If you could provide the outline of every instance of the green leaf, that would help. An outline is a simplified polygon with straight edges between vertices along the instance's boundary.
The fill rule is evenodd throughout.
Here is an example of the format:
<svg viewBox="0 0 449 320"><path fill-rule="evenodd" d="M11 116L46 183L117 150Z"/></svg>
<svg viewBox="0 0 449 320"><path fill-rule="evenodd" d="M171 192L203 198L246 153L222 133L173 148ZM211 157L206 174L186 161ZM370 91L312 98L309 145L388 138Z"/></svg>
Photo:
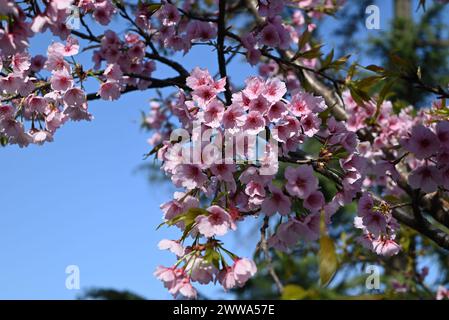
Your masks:
<svg viewBox="0 0 449 320"><path fill-rule="evenodd" d="M4 147L6 146L8 142L8 138L5 136L0 136L0 145Z"/></svg>
<svg viewBox="0 0 449 320"><path fill-rule="evenodd" d="M298 285L292 284L291 284L284 286L284 287L281 298L283 300L300 300L304 299L307 295L309 293L305 289Z"/></svg>
<svg viewBox="0 0 449 320"><path fill-rule="evenodd" d="M321 69L319 70L323 70L327 68L331 63L333 59L334 53L334 49L332 49L330 53L326 56L322 63Z"/></svg>
<svg viewBox="0 0 449 320"><path fill-rule="evenodd" d="M365 67L364 68L371 71L378 73L382 73L386 70L384 68L376 65L371 64L373 65L369 65Z"/></svg>
<svg viewBox="0 0 449 320"><path fill-rule="evenodd" d="M369 76L358 81L357 83L357 87L361 89L368 89L377 84L383 77L381 76Z"/></svg>
<svg viewBox="0 0 449 320"><path fill-rule="evenodd" d="M374 120L376 120L380 114L381 110L381 107L386 98L392 94L391 91L392 86L393 86L396 81L397 80L393 78L386 82L379 94L379 96L377 102L376 111L374 116Z"/></svg>
<svg viewBox="0 0 449 320"><path fill-rule="evenodd" d="M370 97L366 92L361 89L357 87L357 83L352 83L347 85L350 91L352 98L360 105L364 105L364 103L370 101L371 98Z"/></svg>
<svg viewBox="0 0 449 320"><path fill-rule="evenodd" d="M204 257L204 259L208 262L212 264L218 269L220 268L219 264L221 257L220 253L216 251L212 248L207 248Z"/></svg>
<svg viewBox="0 0 449 320"><path fill-rule="evenodd" d="M307 29L301 36L299 39L298 44L298 52L299 52L304 48L305 44L309 42L311 38L311 31L310 33Z"/></svg>
<svg viewBox="0 0 449 320"><path fill-rule="evenodd" d="M318 57L322 55L321 51L319 50L321 49L323 45L316 45L311 49L307 51L300 53L299 57L303 58L304 59L313 59Z"/></svg>
<svg viewBox="0 0 449 320"><path fill-rule="evenodd" d="M190 208L184 213L175 217L167 222L168 226L169 224L170 226L182 221L187 226L192 225L195 220L196 217L200 215L208 215L209 213L208 211L202 208Z"/></svg>
<svg viewBox="0 0 449 320"><path fill-rule="evenodd" d="M148 12L152 15L153 14L162 7L162 4L160 3L158 4L149 4L147 7Z"/></svg>
<svg viewBox="0 0 449 320"><path fill-rule="evenodd" d="M319 262L319 268L320 280L321 286L325 287L329 284L336 272L338 267L337 254L336 256L335 246L333 241L330 237L326 235L322 235L320 239Z"/></svg>
<svg viewBox="0 0 449 320"><path fill-rule="evenodd" d="M329 68L337 69L337 70L348 61L351 56L352 55L348 54L332 62L329 66Z"/></svg>

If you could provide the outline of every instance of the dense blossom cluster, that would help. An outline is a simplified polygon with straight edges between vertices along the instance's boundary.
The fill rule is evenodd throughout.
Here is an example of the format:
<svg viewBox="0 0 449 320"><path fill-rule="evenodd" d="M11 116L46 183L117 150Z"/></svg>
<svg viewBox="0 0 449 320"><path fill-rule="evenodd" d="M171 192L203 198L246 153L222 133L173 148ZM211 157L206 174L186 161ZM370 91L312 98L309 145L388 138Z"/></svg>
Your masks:
<svg viewBox="0 0 449 320"><path fill-rule="evenodd" d="M0 108L0 133L7 139L7 143L14 144L24 147L31 143L38 144L53 140L54 133L67 121L92 120L92 115L88 112L87 98L84 83L90 76L96 78L99 82L98 96L109 101L118 99L122 91L129 87L135 87L143 91L151 84L150 75L155 69L155 62L145 57L145 43L137 33L127 33L122 41L112 30L106 30L100 41L99 50L94 50L92 59L94 64L92 69L85 70L75 59L80 50L79 40L72 36L66 22L71 12L69 8L74 1L52 1L46 4L45 11L28 21L25 12L12 2L6 1L5 5L0 9L0 13L9 15L10 20L1 31L0 36L1 47L0 52L0 93L2 97ZM91 14L94 19L103 25L109 24L116 10L111 1L79 1L78 6L81 11ZM31 56L28 50L29 37L47 30L64 40L49 45L46 56L40 55ZM100 69L104 60L106 68ZM26 121L30 124L27 129Z"/></svg>
<svg viewBox="0 0 449 320"><path fill-rule="evenodd" d="M206 70L196 68L186 80L191 90L191 96L180 90L176 100L169 103L169 112L176 115L183 126L191 130L196 120L200 122L204 130L212 130L221 137L229 133L237 138L240 133L256 134L269 129L279 148L279 161L287 163L287 168L268 175L261 174L264 165L274 163L269 148L265 152L265 157L272 160L253 164L228 163L221 157L221 163L212 163L203 151L200 164L184 164L178 143L173 143L164 127L157 125L158 130L150 140L153 144L162 143L157 156L164 163L163 168L177 187L185 188L184 192L175 194L175 199L161 206L166 221L179 227L196 239L203 237L207 240L203 252L217 243L216 237L236 229L238 223L250 216L279 214L282 221L268 241L269 246L286 252L300 241L316 241L320 236L320 221L330 224L332 215L341 207L358 198L358 213L353 225L362 231L359 243L379 255L394 256L402 249L396 240L399 224L392 214L391 205L370 193L371 188L381 188L381 195L404 196L404 191L397 186L399 181L405 174L412 188L432 193L439 186L444 188L443 181L446 168L444 160L448 121L439 119L425 110L412 117L412 108L405 108L399 114L394 113L390 102L384 102L378 109L374 103L358 104L347 91L343 94L349 117L345 123L330 117L324 122L320 116L327 108L323 99L298 89L287 92L285 83L276 78L250 77L242 90L233 94L232 105L226 106L220 99L219 94L224 91L224 79L215 81ZM336 174L340 182L337 193L327 200L320 189L317 177L322 173L321 168ZM322 144L318 157L296 161L289 156L297 153L310 138ZM160 123L154 119L165 119L167 110L155 102L147 120L150 125ZM186 212L205 203L212 203L204 212L196 212L190 225L180 223ZM377 117L377 124L368 132L363 132L373 116ZM432 169L421 174L421 180L416 181L415 175L429 167L428 160ZM371 138L360 142L359 134L369 134ZM427 179L440 179L429 188ZM202 260L201 249L194 254ZM188 260L181 255L178 262ZM202 139L201 152L206 147ZM223 264L221 272L229 267ZM233 154L238 159L243 155ZM226 290L230 288L221 282ZM285 181L279 185L278 179ZM192 148L191 144L183 145Z"/></svg>
<svg viewBox="0 0 449 320"><path fill-rule="evenodd" d="M301 242L315 242L333 227L333 217L340 208L355 202L358 210L354 219L358 244L380 256L394 256L402 250L398 240L400 224L394 215L395 205L385 199L410 200L410 191L418 197L449 190L449 123L444 100L436 101L430 110L414 110L412 106L396 110L390 101L356 101L351 91L340 94L348 118L342 120L333 113L335 105L327 105L324 98L310 92L297 70L316 71L322 76L322 62L308 38L315 29L317 19L338 9L346 1L324 0L289 1L283 0L245 1L251 14L257 17L254 27L234 33L235 28L223 21L223 10L197 17L199 7L197 1L163 1L159 4L139 2L130 15L122 2L107 0L69 0L37 2L32 4L0 0L0 138L2 144L16 144L21 147L52 141L56 131L67 121L93 120L88 108L88 100L99 99L113 102L129 91L178 86L176 94L153 100L143 123L154 132L149 140L164 172L178 189L171 200L161 205L164 224L179 228L183 235L177 240L161 240L159 248L175 254L176 262L170 267L159 266L154 274L175 297L195 298L198 294L192 283L220 283L225 290L243 286L258 271L255 262L230 251L219 238L235 230L246 220L265 220L267 249L289 252ZM195 45L213 46L219 56L221 76L212 76L208 70L196 67L190 73L180 64L163 56L180 52L186 55ZM231 61L235 54L243 54L251 65L258 65L259 75L247 78L243 88L231 84L226 72L226 57ZM47 46L46 54L33 55L29 47L30 37L46 31L59 38ZM177 72L179 77L155 79L151 76L160 64ZM124 33L114 31L114 16L123 18L131 27ZM71 29L70 20L76 19L86 33ZM104 29L97 37L88 26L91 22ZM89 67L79 60L84 52L91 52ZM437 299L449 298L448 290L440 286ZM394 283L396 292L409 290L402 283ZM228 3L226 15L240 9ZM323 179L335 187L334 191L325 190ZM283 53L290 49L298 51L291 57ZM226 36L236 45L223 43ZM428 269L420 275L424 279Z"/></svg>
<svg viewBox="0 0 449 320"><path fill-rule="evenodd" d="M341 207L352 202L362 190L367 177L368 160L359 153L359 142L353 127L347 128L345 123L329 117L324 123L319 115L327 108L322 98L300 90L287 94L285 83L275 78L250 77L242 90L232 94L232 105L226 106L218 96L223 90L226 79L214 80L207 71L196 68L192 72L186 83L192 89L191 96L180 90L176 101L170 105L171 113L177 115L180 123L191 130L191 136L196 137L191 127L197 120L205 131L212 130L217 135L237 138L231 143L236 144L240 133L256 135L265 130L269 130L279 149L279 154L273 155L269 145L259 163L228 163L226 158L219 157L210 162L209 152L204 152L207 146L204 139L199 140L201 154L200 163L185 163L181 150L194 148L191 143L181 142L173 143L176 139L162 141L162 137L167 136L165 128L159 127L151 141L161 143L162 147L158 151L158 157L163 163L162 169L170 175L175 186L185 188L182 193L177 192L173 200L161 206L166 221L181 228L185 235L192 235L196 243L201 237L208 241L203 246L203 251L212 250L218 244L214 237L224 235L231 230L235 230L238 223L250 216L263 214L269 216L279 214L282 222L268 241L270 246L283 251L295 246L300 240L315 241L320 237L320 222L323 218L326 224L330 224L332 215ZM363 193L359 205L359 215L356 219L356 226L364 231L360 242L380 255L392 255L397 253L401 247L393 240L399 226L389 211L387 204L383 203L376 207L369 193ZM327 200L320 188L317 175L322 170L333 170L340 181L338 193ZM310 139L319 141L321 149L317 159L308 158L297 161L290 156L301 150L303 145ZM263 173L264 165L273 164L273 156L279 157L287 166L280 177L278 168L268 175ZM147 123L155 123L155 119L163 119L165 110L155 103ZM203 260L200 249L194 255L191 250L177 261L187 261L192 254ZM192 211L188 209L199 207L200 203L212 204L204 211ZM245 158L246 154L231 154L237 159ZM182 223L187 211L189 216L189 224ZM217 144L209 133L207 141ZM208 264L199 264L198 268L209 268ZM279 184L276 179L281 179L285 183Z"/></svg>

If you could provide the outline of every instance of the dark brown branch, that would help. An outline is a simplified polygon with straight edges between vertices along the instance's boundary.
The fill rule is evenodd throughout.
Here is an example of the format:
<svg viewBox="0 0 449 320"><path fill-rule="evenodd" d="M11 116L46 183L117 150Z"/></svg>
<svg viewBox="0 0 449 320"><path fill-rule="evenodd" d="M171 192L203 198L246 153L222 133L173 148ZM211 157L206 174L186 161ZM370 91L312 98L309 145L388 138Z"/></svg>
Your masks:
<svg viewBox="0 0 449 320"><path fill-rule="evenodd" d="M225 16L226 10L226 0L219 0L219 15L218 19L217 42L217 50L219 70L220 74L222 78L226 78L225 89L224 93L227 105L231 105L232 101L232 95L229 84L229 80L227 76L227 72L226 61L224 50L224 43L226 32Z"/></svg>
<svg viewBox="0 0 449 320"><path fill-rule="evenodd" d="M182 76L186 79L188 77L189 73L182 65L174 61L162 56L157 53L146 53L145 55L147 58L155 60L160 62L170 67L176 71ZM99 37L91 36L81 32L72 29L71 33L82 39L92 41L90 42L95 42L100 43L101 41Z"/></svg>
<svg viewBox="0 0 449 320"><path fill-rule="evenodd" d="M182 77L174 77L176 78L161 79L149 78L144 79L150 81L151 81L151 85L147 89L165 88L163 87L177 86L181 87L185 86L184 81L186 80ZM121 92L122 94L136 91L140 90L137 87L133 86L128 86ZM100 99L100 96L96 93L91 93L87 95L87 100L91 101Z"/></svg>

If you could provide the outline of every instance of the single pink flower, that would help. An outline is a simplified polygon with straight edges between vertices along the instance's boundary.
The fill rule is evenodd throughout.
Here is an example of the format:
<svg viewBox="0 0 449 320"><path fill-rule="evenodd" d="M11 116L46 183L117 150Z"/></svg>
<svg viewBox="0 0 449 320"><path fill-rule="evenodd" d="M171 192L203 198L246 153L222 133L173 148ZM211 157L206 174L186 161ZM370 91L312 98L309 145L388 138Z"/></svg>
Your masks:
<svg viewBox="0 0 449 320"><path fill-rule="evenodd" d="M272 122L277 122L283 118L288 112L288 111L284 103L280 101L279 101L270 106L267 115L268 120L270 120Z"/></svg>
<svg viewBox="0 0 449 320"><path fill-rule="evenodd" d="M186 265L185 272L190 275L190 280L198 282L202 284L207 284L213 281L215 276L217 275L218 271L214 266L214 265L207 261L201 257L192 257Z"/></svg>
<svg viewBox="0 0 449 320"><path fill-rule="evenodd" d="M436 124L436 134L441 145L447 148L449 148L449 121L444 120L446 121L441 121Z"/></svg>
<svg viewBox="0 0 449 320"><path fill-rule="evenodd" d="M233 268L228 266L228 267L223 268L219 273L217 277L217 278L219 282L223 287L225 291L227 291L234 288L237 284L234 273Z"/></svg>
<svg viewBox="0 0 449 320"><path fill-rule="evenodd" d="M286 94L287 90L284 82L283 82L277 78L272 78L268 80L267 80L265 84L265 89L262 93L262 94L270 103L274 103L280 101L285 94Z"/></svg>
<svg viewBox="0 0 449 320"><path fill-rule="evenodd" d="M64 103L68 106L73 107L82 107L85 102L86 104L86 95L84 91L79 88L72 88L68 90L64 93L63 99Z"/></svg>
<svg viewBox="0 0 449 320"><path fill-rule="evenodd" d="M200 187L207 181L207 177L202 170L198 165L190 164L181 164L176 167L173 175L172 180L176 186L183 187L187 188L189 190Z"/></svg>
<svg viewBox="0 0 449 320"><path fill-rule="evenodd" d="M379 255L386 256L393 256L398 254L401 249L400 245L398 245L394 240L388 239L384 239L380 238L378 239L373 241L373 248L375 252Z"/></svg>
<svg viewBox="0 0 449 320"><path fill-rule="evenodd" d="M303 165L296 168L291 167L287 167L285 171L285 177L287 180L286 188L290 195L298 197L302 199L306 199L311 193L317 190L318 186L318 180L313 174L313 170L311 166Z"/></svg>
<svg viewBox="0 0 449 320"><path fill-rule="evenodd" d="M53 90L60 91L65 91L69 89L73 86L73 79L72 77L66 69L62 69L55 72L53 74L50 80L51 86Z"/></svg>
<svg viewBox="0 0 449 320"><path fill-rule="evenodd" d="M269 23L262 30L260 34L260 42L264 45L266 45L270 47L278 47L280 44L280 39L279 34L277 29L273 24Z"/></svg>
<svg viewBox="0 0 449 320"><path fill-rule="evenodd" d="M406 150L415 154L418 159L424 159L429 157L433 155L438 151L439 145L439 141L437 136L428 128L421 125L417 125L413 127L410 138L406 140L401 141L401 143ZM440 133L443 135L443 132Z"/></svg>
<svg viewBox="0 0 449 320"><path fill-rule="evenodd" d="M243 286L252 276L254 276L257 271L257 268L255 264L252 260L245 258L237 258L234 263L233 268L232 266L234 275L236 281L239 286Z"/></svg>
<svg viewBox="0 0 449 320"><path fill-rule="evenodd" d="M273 185L270 185L269 188L271 194L269 197L265 198L262 204L261 209L266 215L270 216L278 212L282 215L288 215L291 211L291 202L289 198L278 188Z"/></svg>
<svg viewBox="0 0 449 320"><path fill-rule="evenodd" d="M436 191L438 187L442 181L441 176L439 172L435 166L424 166L419 167L412 171L408 177L408 181L411 187L415 189L420 189L425 192L428 193Z"/></svg>
<svg viewBox="0 0 449 320"><path fill-rule="evenodd" d="M233 174L237 169L235 165L236 164L229 164L223 163L221 164L215 164L210 167L211 172L216 176L220 178L221 180L230 182L235 180Z"/></svg>
<svg viewBox="0 0 449 320"><path fill-rule="evenodd" d="M180 257L184 255L185 254L185 250L183 246L177 241L170 240L164 239L165 240L161 240L158 244L158 248L161 250L168 250L173 253L177 256Z"/></svg>
<svg viewBox="0 0 449 320"><path fill-rule="evenodd" d="M243 129L246 133L250 134L255 135L264 130L265 128L266 123L264 118L260 113L255 111L250 111L252 112L249 112L246 118L245 125L244 123Z"/></svg>
<svg viewBox="0 0 449 320"><path fill-rule="evenodd" d="M207 215L202 215L198 216L195 220L197 224L197 228L199 232L203 235L208 238L218 235L218 236L222 236L226 234L229 229L235 230L236 226L231 216L223 209L217 205L213 205L206 210L210 213Z"/></svg>
<svg viewBox="0 0 449 320"><path fill-rule="evenodd" d="M311 193L310 193L304 201L303 206L304 204L304 207L312 212L316 212L322 209L324 209L323 208L325 204L325 200L323 194L319 191L315 191Z"/></svg>
<svg viewBox="0 0 449 320"><path fill-rule="evenodd" d="M103 100L114 101L112 100L117 100L121 95L120 89L120 85L115 81L109 81L102 83L98 92L98 94Z"/></svg>
<svg viewBox="0 0 449 320"><path fill-rule="evenodd" d="M245 81L246 85L245 89L242 91L245 96L250 100L255 99L260 95L262 94L265 89L265 82L259 77L250 77Z"/></svg>
<svg viewBox="0 0 449 320"><path fill-rule="evenodd" d="M222 119L224 128L230 130L231 133L236 133L239 129L239 127L243 126L243 125L245 121L246 115L242 109L242 107L237 104L233 104L227 108L224 113Z"/></svg>
<svg viewBox="0 0 449 320"><path fill-rule="evenodd" d="M204 110L203 115L202 113L203 117L204 123L208 126L212 128L217 128L221 126L225 108L224 107L223 103L218 100L215 99L208 103Z"/></svg>

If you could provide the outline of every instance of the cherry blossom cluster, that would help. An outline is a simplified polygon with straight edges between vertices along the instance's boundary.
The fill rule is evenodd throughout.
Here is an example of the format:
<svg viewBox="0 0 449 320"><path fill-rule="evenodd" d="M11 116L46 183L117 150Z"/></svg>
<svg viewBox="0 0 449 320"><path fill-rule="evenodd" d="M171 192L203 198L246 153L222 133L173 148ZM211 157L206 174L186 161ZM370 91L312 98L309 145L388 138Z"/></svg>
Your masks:
<svg viewBox="0 0 449 320"><path fill-rule="evenodd" d="M134 22L139 29L149 35L164 48L169 48L175 51L182 51L186 53L190 50L193 42L206 42L216 37L217 33L216 24L211 21L207 21L192 19L184 13L188 13L193 5L193 1L189 0L182 3L182 9L177 7L169 2L163 1L160 7L155 11L150 9L146 3L142 2L138 3L138 8L135 14Z"/></svg>
<svg viewBox="0 0 449 320"><path fill-rule="evenodd" d="M160 267L156 274L175 295L179 292L177 285L181 283L188 285L187 279L203 283L212 282L214 273L235 272L235 267L229 267L225 264L208 276L209 281L190 276L193 272L208 273L202 269L210 270L214 257L221 257L222 244L216 238L236 229L238 224L248 217L262 215L270 217L278 213L281 221L268 242L271 247L286 251L301 240L314 241L319 238L321 218L330 225L332 216L338 208L353 201L361 191L365 177L366 159L357 153L358 139L355 133L347 129L345 123L329 117L324 124L319 116L327 107L322 98L300 90L288 94L285 83L276 78L251 77L247 79L245 88L233 94L230 106L221 101L220 94L224 91L226 78L214 80L207 70L195 68L185 82L192 92L180 91L176 100L168 105L171 113L177 116L180 124L189 129L193 139L187 143L172 136L166 141L168 130L160 125L160 120L165 119L164 111L160 104L153 103L151 112L146 121L157 130L151 141L160 143L157 156L163 163L162 168L171 178L175 186L185 190L176 193L173 200L161 206L166 224L179 227L183 232L182 239L168 242L177 247L178 262L172 267L166 268ZM234 145L241 134L256 135L268 130L280 153L272 152L274 148L267 143L264 155L258 163L236 161L247 156L246 150L241 154L232 154L234 158L211 157L207 151L208 147L222 143L221 138L218 143L213 137L230 135L236 138ZM395 237L386 237L387 230L374 230L375 217L366 218L366 225L370 233L374 232L377 238L365 238L371 241L372 249L382 255L392 254L391 250L379 249L378 245L385 248ZM338 192L330 199L326 200L320 188L317 173L328 170L334 173L338 181ZM321 149L317 158L297 159L291 156L301 151L303 143L312 138L320 143ZM198 163L186 163L181 151L185 148L193 148L193 144L199 145L201 156ZM277 166L275 171L268 174L262 169L275 162L273 157L288 165L282 174ZM193 126L195 122L201 123L201 128L216 133L199 140ZM243 285L242 281L234 281L235 276L226 276L227 282L217 278L226 290L236 285ZM193 244L185 251L182 246L189 236L193 238ZM189 259L206 260L191 269ZM394 218L389 218L388 227L395 231ZM276 184L276 177L286 180L284 185ZM211 204L205 209L197 209L206 203ZM198 241L204 238L207 242L199 245ZM182 272L176 270L182 262Z"/></svg>
<svg viewBox="0 0 449 320"><path fill-rule="evenodd" d="M292 3L284 0L258 0L258 4L257 9L259 16L265 18L263 23L259 25L256 29L246 34L242 38L242 44L247 52L246 54L248 62L253 65L258 64L262 55L261 49L270 48L289 49L293 44L297 44L304 31L312 32L316 27L312 20L321 18L324 12L332 12L336 10L344 4L345 0L333 1L324 0L300 1ZM296 6L295 10L292 9L291 20L287 21L282 15L287 4ZM317 64L317 59L304 59L304 65L313 67ZM310 44L305 42L304 48L299 48L304 52L311 49Z"/></svg>
<svg viewBox="0 0 449 320"><path fill-rule="evenodd" d="M417 115L413 116L411 107L403 109L397 114L393 112L391 102L384 102L379 108L378 116L376 113L377 106L373 103L368 103L364 105L358 105L347 92L344 99L350 116L347 122L350 130L357 131L362 129L376 116L376 124L371 126L369 134L372 142L367 141L360 143L359 150L369 161L368 178L365 182L366 185L383 186L386 194L403 195L404 191L398 185L398 181L405 175L409 185L414 189L419 189L425 193L435 192L439 188L446 190L449 185L448 157L449 139L449 121L438 116L433 110L437 111L442 109L441 103L435 103L430 111L426 110L420 110Z"/></svg>
<svg viewBox="0 0 449 320"><path fill-rule="evenodd" d="M0 94L2 98L0 104L0 135L4 137L9 144L16 144L22 147L52 141L56 130L69 120L75 121L86 120L90 121L92 117L88 110L86 89L84 83L91 76L99 81L98 97L109 101L118 99L122 91L129 87L141 90L147 89L151 84L151 74L156 69L155 62L145 57L146 44L137 33L127 32L122 41L115 32L107 29L101 39L96 39L99 43L99 49L93 52L93 69L86 70L75 60L80 50L79 40L72 36L66 22L70 12L69 7L74 5L74 1L53 1L46 3L45 10L29 21L21 8L12 2L7 1L0 12L8 15L10 22L0 29ZM108 25L116 10L111 1L80 1L76 4L80 10L91 15L98 22L103 25ZM28 50L28 38L36 34L47 30L60 37L63 41L49 44L46 56L40 55L31 56ZM100 69L104 61L104 69Z"/></svg>
<svg viewBox="0 0 449 320"><path fill-rule="evenodd" d="M54 133L69 119L74 121L85 120L91 120L92 116L87 110L86 94L82 88L74 86L74 79L72 73L72 67L66 59L77 54L79 50L79 45L76 39L68 37L65 44L56 42L49 46L47 52L47 57L39 55L32 58L26 51L12 55L3 60L3 69L8 70L8 74L0 78L2 93L6 98L0 107L0 133L5 134L10 144L17 144L22 147L31 143L42 144L47 141L52 141ZM47 81L40 79L39 72L43 69L50 71L51 75ZM26 129L24 125L25 121L31 122L30 128Z"/></svg>

